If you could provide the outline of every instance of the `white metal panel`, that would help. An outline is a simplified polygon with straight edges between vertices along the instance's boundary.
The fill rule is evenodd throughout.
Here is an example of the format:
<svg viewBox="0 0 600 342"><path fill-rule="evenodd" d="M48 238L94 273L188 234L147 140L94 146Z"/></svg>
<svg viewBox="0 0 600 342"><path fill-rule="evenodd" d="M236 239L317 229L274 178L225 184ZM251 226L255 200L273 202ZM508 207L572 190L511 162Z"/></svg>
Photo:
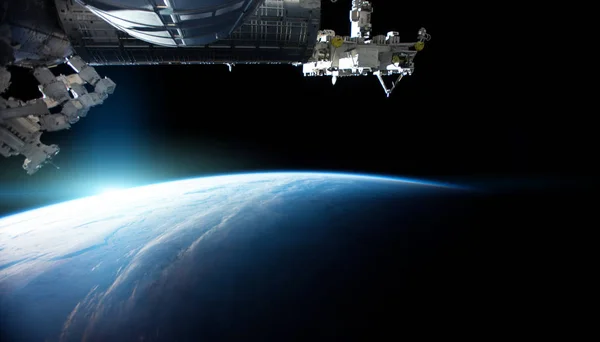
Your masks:
<svg viewBox="0 0 600 342"><path fill-rule="evenodd" d="M368 67L375 68L379 67L379 53L378 49L358 48L358 67Z"/></svg>
<svg viewBox="0 0 600 342"><path fill-rule="evenodd" d="M211 17L213 16L213 12L204 12L206 13L188 14L190 15L184 14L183 14L179 16L182 21L199 19Z"/></svg>
<svg viewBox="0 0 600 342"><path fill-rule="evenodd" d="M164 25L160 22L160 18L154 13L152 13L156 18L159 22L157 25L148 25L122 19L113 15L116 12L107 12L96 9L92 7L89 7L90 11L92 12L104 20L108 22L114 26L122 28L130 28L144 26L157 27L161 27ZM133 11L126 11L129 12L135 12Z"/></svg>
<svg viewBox="0 0 600 342"><path fill-rule="evenodd" d="M107 12L110 16L116 18L128 21L138 26L140 25L147 26L162 26L163 24L160 18L155 12L136 10L120 10L114 11Z"/></svg>
<svg viewBox="0 0 600 342"><path fill-rule="evenodd" d="M133 37L149 42L154 44L168 46L176 46L176 44L174 40L170 38L166 38L158 37L140 33L139 31L130 30L128 29L122 28L123 30L124 31Z"/></svg>
<svg viewBox="0 0 600 342"><path fill-rule="evenodd" d="M245 0L243 0L241 1L236 3L232 5L228 6L224 8L219 9L215 12L215 16L216 16L231 12L236 10L243 6Z"/></svg>

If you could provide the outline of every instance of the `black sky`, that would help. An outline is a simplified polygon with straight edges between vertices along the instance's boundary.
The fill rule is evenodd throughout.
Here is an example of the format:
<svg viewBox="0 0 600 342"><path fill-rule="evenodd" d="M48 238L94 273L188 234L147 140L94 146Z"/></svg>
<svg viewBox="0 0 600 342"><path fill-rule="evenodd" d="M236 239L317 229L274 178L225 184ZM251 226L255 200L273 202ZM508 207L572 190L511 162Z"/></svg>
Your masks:
<svg viewBox="0 0 600 342"><path fill-rule="evenodd" d="M531 77L509 80L510 72L502 68L496 51L474 42L483 35L473 29L475 23L457 16L438 8L437 14L424 12L421 4L392 1L374 1L374 35L398 30L403 41L413 40L420 26L426 27L433 38L416 60L416 73L404 80L388 100L375 77L341 78L333 88L330 78L303 78L300 68L287 65L236 66L231 74L225 66L160 66L98 67L97 71L117 83L116 92L102 105L95 108L69 131L43 134L42 142L59 144L62 152L54 159L60 170L48 166L33 176L27 176L21 168L22 158L0 159L0 215L95 193L104 188L132 186L205 175L270 170L318 170L382 174L454 182L468 182L568 178L576 167L577 159L558 134L544 130L538 122L534 103L518 104ZM338 34L349 35L348 10L350 1L339 1L335 5L323 0L322 28L333 28ZM34 79L26 70L13 70L13 85L7 95L24 98L38 96ZM527 71L527 61L517 66Z"/></svg>

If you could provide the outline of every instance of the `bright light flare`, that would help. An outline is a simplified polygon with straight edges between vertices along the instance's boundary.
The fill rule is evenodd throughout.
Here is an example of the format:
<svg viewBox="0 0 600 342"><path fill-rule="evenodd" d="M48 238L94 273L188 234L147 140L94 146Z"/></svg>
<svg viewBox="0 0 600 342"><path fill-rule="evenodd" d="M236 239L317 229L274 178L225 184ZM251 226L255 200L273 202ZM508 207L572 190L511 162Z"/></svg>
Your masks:
<svg viewBox="0 0 600 342"><path fill-rule="evenodd" d="M125 190L121 188L104 188L106 189L102 189L99 193L100 196L117 196Z"/></svg>

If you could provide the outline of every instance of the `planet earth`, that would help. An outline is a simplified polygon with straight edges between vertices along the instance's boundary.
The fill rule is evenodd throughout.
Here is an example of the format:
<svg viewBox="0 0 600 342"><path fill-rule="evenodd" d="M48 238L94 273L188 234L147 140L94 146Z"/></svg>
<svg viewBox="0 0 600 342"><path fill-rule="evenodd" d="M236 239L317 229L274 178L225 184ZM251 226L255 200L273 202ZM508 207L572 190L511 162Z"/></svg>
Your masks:
<svg viewBox="0 0 600 342"><path fill-rule="evenodd" d="M462 220L469 208L464 189L447 185L364 175L290 172L247 174L199 178L151 185L70 201L0 218L0 325L3 341L259 341L349 337L361 333L374 336L382 330L399 334L414 323L425 324L443 311L439 305L451 287L452 275L446 273L432 277L432 265L442 260L448 245L460 235ZM443 269L452 269L448 260Z"/></svg>

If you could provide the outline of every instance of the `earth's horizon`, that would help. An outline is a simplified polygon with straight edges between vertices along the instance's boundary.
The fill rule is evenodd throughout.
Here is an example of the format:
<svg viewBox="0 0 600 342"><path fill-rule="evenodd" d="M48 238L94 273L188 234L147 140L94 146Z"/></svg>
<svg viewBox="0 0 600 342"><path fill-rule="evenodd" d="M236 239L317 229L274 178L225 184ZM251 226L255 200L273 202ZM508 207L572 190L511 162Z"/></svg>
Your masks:
<svg viewBox="0 0 600 342"><path fill-rule="evenodd" d="M460 188L450 185L377 175L318 172L262 172L196 178L149 185L60 203L0 218L0 329L12 341L155 341L284 339L301 334L336 337L365 313L347 316L352 310L352 295L363 291L355 286L380 276L370 263L385 256L384 250L393 242L398 253L422 253L430 247L417 248L425 242L416 236L428 235L465 206L459 202L446 200L460 195Z"/></svg>
<svg viewBox="0 0 600 342"><path fill-rule="evenodd" d="M63 201L16 211L0 215L0 220L13 216L57 205L61 205L65 203L100 197L118 197L118 194L125 194L140 189L145 189L151 187L193 181L208 181L212 179L222 179L242 177L246 178L248 177L266 175L302 175L307 176L312 175L347 178L356 178L385 180L410 184L416 184L428 186L455 189L469 190L468 188L454 184L442 182L436 182L428 180L421 180L408 177L363 173L356 173L325 171L262 171L258 172L247 172L207 175L196 177L177 179L173 179L162 182L140 185L129 187L123 187L109 188L112 190L105 193L101 192Z"/></svg>

